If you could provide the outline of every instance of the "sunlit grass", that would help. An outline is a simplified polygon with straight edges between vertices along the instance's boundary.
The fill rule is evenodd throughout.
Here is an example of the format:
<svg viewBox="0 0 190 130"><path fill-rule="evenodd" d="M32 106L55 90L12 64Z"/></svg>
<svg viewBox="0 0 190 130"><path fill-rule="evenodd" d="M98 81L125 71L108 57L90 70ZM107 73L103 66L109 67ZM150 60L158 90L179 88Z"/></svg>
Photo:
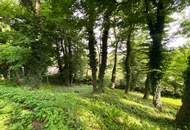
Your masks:
<svg viewBox="0 0 190 130"><path fill-rule="evenodd" d="M176 99L163 97L162 96L161 100L164 104L165 103L173 105L181 106L182 104L181 99Z"/></svg>
<svg viewBox="0 0 190 130"><path fill-rule="evenodd" d="M162 99L164 108L162 112L153 107L152 102L152 97L148 100L142 100L143 94L135 92L132 92L126 95L123 90L114 90L106 88L105 93L101 94L92 94L92 88L86 85L67 87L58 86L54 86L50 85L41 87L39 90L33 89L26 87L19 88L11 87L6 87L2 85L0 88L1 97L0 95L0 119L4 117L4 113L10 113L6 116L5 121L6 123L9 119L13 120L13 124L5 124L3 120L0 123L0 128L4 128L12 126L22 129L22 127L25 128L32 129L32 121L41 122L42 127L49 130L58 128L71 129L69 128L76 129L95 130L93 129L102 130L151 130L174 129L175 123L174 124L175 115L181 103L180 99L167 98L163 97ZM17 113L18 110L20 114L15 115L12 113ZM7 105L10 104L16 104L18 105ZM11 103L3 103L7 101ZM17 109L13 108L17 106ZM10 114L14 115L10 117Z"/></svg>
<svg viewBox="0 0 190 130"><path fill-rule="evenodd" d="M0 130L7 130L8 128L8 124L11 117L11 112L13 112L16 107L16 104L13 103L8 101L9 100L4 100L0 99Z"/></svg>

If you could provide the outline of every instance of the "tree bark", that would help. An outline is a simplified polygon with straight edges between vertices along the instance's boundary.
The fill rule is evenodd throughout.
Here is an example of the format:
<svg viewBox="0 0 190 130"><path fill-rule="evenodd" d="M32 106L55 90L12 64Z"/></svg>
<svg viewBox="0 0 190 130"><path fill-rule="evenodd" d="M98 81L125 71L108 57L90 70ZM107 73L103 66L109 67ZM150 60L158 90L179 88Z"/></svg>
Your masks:
<svg viewBox="0 0 190 130"><path fill-rule="evenodd" d="M20 85L21 84L20 73L19 75L19 70L17 70L16 73L16 81L17 85Z"/></svg>
<svg viewBox="0 0 190 130"><path fill-rule="evenodd" d="M153 105L161 111L162 111L162 107L161 96L161 88L159 84L156 88L155 93L154 91L153 101Z"/></svg>
<svg viewBox="0 0 190 130"><path fill-rule="evenodd" d="M87 27L88 37L88 41L89 57L89 62L91 70L92 80L93 92L97 92L97 75L96 77L97 71L97 64L96 53L95 44L96 46L96 41L93 26L94 28L95 20L94 15L92 11L89 15L88 23Z"/></svg>
<svg viewBox="0 0 190 130"><path fill-rule="evenodd" d="M134 89L136 88L139 75L139 74L140 73L135 71L136 68L133 66L132 65L131 72L131 78L130 91L136 90ZM134 57L135 56L131 57L134 58ZM133 64L132 62L131 64Z"/></svg>
<svg viewBox="0 0 190 130"><path fill-rule="evenodd" d="M63 54L63 65L64 63L63 72L64 74L63 75L64 83L69 86L71 86L73 81L73 72L72 68L73 70L73 66L72 59L73 55L72 52L73 54L72 49L72 43L70 38L69 37L65 37L64 41L64 45L62 41L61 43L61 46Z"/></svg>
<svg viewBox="0 0 190 130"><path fill-rule="evenodd" d="M32 54L34 58L32 60L33 63L36 68L34 70L33 66L30 66L30 75L29 77L34 81L31 81L36 83L33 83L34 87L38 87L39 83L41 83L42 80L42 76L44 67L41 66L42 62L45 62L41 60L43 60L42 55L42 53L44 57L45 54L42 52L43 48L43 47L41 39L40 40L39 36L41 32L41 26L40 11L41 5L40 0L35 0L34 7L35 11L34 28L35 32L34 37L35 41L34 42L31 46Z"/></svg>
<svg viewBox="0 0 190 130"><path fill-rule="evenodd" d="M116 42L114 56L114 64L112 72L112 76L111 80L112 84L111 88L115 89L113 88L115 88L116 74L117 60L117 52L118 46L118 42Z"/></svg>
<svg viewBox="0 0 190 130"><path fill-rule="evenodd" d="M114 30L113 28L114 31L115 43L114 59L114 65L112 71L111 83L112 82L111 88L114 89L115 88L116 76L117 62L117 56L118 44L118 40L116 34L116 30L114 26ZM115 17L114 20L115 22Z"/></svg>
<svg viewBox="0 0 190 130"><path fill-rule="evenodd" d="M145 88L144 95L143 99L149 99L150 91L151 86L150 85L150 78L148 73L147 76L145 83Z"/></svg>
<svg viewBox="0 0 190 130"><path fill-rule="evenodd" d="M126 82L125 93L127 94L128 93L130 89L131 77L131 48L132 50L131 45L131 41L132 27L129 27L129 29L127 39L127 45L126 43L127 51L125 64L126 74Z"/></svg>
<svg viewBox="0 0 190 130"><path fill-rule="evenodd" d="M110 18L112 11L108 9L107 9L104 15L104 19L103 28L104 28L102 36L102 46L101 57L101 61L99 73L99 91L101 92L105 91L103 90L104 84L104 78L105 72L107 65L107 47L108 49L107 45L108 46L107 44L109 32L110 26Z"/></svg>
<svg viewBox="0 0 190 130"><path fill-rule="evenodd" d="M182 99L182 105L179 110L176 116L176 123L178 127L185 130L186 129L190 128L190 55L188 58L188 68L186 70L184 78L185 78L184 81L185 79L184 86L185 84L184 93Z"/></svg>
<svg viewBox="0 0 190 130"><path fill-rule="evenodd" d="M68 56L70 56L68 58L69 62L68 60L69 64L69 69L68 67L69 71L68 69L69 75L69 85L72 85L73 80L73 76L72 65L72 44L70 39L68 39L68 54L69 52Z"/></svg>
<svg viewBox="0 0 190 130"><path fill-rule="evenodd" d="M164 29L165 18L166 14L162 11L164 11L164 7L163 2L162 0L156 1L156 3L154 3L156 10L155 18L152 18L153 16L150 17L149 12L149 4L148 0L145 0L145 6L146 10L145 10L147 17L147 21L150 33L151 39L152 39L152 43L150 47L149 56L149 61L150 77L150 81L153 92L153 104L156 108L158 106L162 107L160 99L160 93L161 89L160 88L159 83L162 78L163 74L162 75L163 65L163 56L162 52L163 48L162 44ZM153 21L154 20L156 21Z"/></svg>
<svg viewBox="0 0 190 130"><path fill-rule="evenodd" d="M97 76L96 78L97 66L96 56L95 45L96 43L93 31L93 29L92 27L89 31L88 29L89 41L88 45L89 49L90 64L90 65L92 73L92 79L93 91L96 92L97 90L97 85L96 87L97 83Z"/></svg>

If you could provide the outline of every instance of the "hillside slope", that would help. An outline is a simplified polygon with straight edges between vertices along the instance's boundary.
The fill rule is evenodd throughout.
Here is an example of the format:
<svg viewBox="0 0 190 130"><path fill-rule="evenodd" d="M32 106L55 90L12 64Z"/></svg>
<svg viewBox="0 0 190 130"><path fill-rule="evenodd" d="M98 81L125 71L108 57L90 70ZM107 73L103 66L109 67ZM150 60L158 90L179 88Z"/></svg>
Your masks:
<svg viewBox="0 0 190 130"><path fill-rule="evenodd" d="M32 130L30 129L39 130L66 130L70 129L93 130L139 130L170 129L174 129L174 120L177 110L181 104L181 101L177 99L167 98L161 98L164 103L164 109L161 113L157 109L153 108L152 101L150 100L147 101L142 99L142 94L134 92L126 96L123 91L119 90L114 90L106 89L106 93L99 95L91 95L91 87L85 85L67 88L65 87L57 87L45 86L40 90L32 90L26 87L13 87L5 85L0 85L0 129L4 130L7 128L17 130Z"/></svg>

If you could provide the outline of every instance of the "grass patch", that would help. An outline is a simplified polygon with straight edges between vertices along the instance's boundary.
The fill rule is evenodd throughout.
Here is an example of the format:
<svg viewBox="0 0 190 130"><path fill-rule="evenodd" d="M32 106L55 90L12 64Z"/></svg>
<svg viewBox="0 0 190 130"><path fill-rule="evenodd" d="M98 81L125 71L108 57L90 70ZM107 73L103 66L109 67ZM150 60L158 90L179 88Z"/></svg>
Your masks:
<svg viewBox="0 0 190 130"><path fill-rule="evenodd" d="M166 98L162 98L164 105L164 109L161 113L153 107L151 99L149 100L143 100L142 97L143 95L139 93L133 92L126 96L122 90L116 90L106 89L105 93L97 95L97 94L92 95L92 88L86 85L70 87L63 87L59 86L55 87L51 86L44 86L37 90L32 90L27 87L8 87L5 85L0 85L0 119L2 119L0 123L0 128L7 129L31 130L34 129L57 130L57 129L64 130L72 129L91 130L135 130L139 129L141 130L174 129L175 123L174 124L175 115L182 102L178 99Z"/></svg>

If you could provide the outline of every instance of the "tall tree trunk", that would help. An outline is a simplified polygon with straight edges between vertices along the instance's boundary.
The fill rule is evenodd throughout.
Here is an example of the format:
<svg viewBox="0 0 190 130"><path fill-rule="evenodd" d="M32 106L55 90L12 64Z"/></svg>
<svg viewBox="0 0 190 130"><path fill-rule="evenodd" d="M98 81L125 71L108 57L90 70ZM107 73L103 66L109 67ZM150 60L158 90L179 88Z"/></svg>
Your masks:
<svg viewBox="0 0 190 130"><path fill-rule="evenodd" d="M151 89L150 82L150 78L148 73L147 76L145 83L145 88L144 95L143 99L148 99L150 94L150 87Z"/></svg>
<svg viewBox="0 0 190 130"><path fill-rule="evenodd" d="M131 69L131 77L130 90L131 91L135 90L135 89L137 85L138 75L139 77L139 72L136 72L135 70L136 68L132 66ZM134 58L133 56L132 58Z"/></svg>
<svg viewBox="0 0 190 130"><path fill-rule="evenodd" d="M114 58L114 64L112 72L111 82L112 82L111 88L115 89L113 88L115 88L116 76L117 62L117 54L118 46L118 42L116 34L116 31L114 27L114 33L115 41L115 45ZM115 19L114 18L114 20L115 20Z"/></svg>
<svg viewBox="0 0 190 130"><path fill-rule="evenodd" d="M136 87L139 74L138 68L135 67L137 63L136 62L136 54L134 50L133 51L133 46L134 46L132 43L131 48L132 48L131 51L131 59L130 63L131 69L131 78L130 87L129 91L133 91Z"/></svg>
<svg viewBox="0 0 190 130"><path fill-rule="evenodd" d="M131 77L131 48L132 50L131 45L131 41L132 27L129 27L129 29L127 39L127 45L126 43L127 51L125 64L126 74L126 82L125 93L127 94L128 93L130 89Z"/></svg>
<svg viewBox="0 0 190 130"><path fill-rule="evenodd" d="M72 40L68 39L68 54L69 52L68 56L70 56L68 58L69 62L68 60L69 64L69 69L68 67L69 71L68 69L69 75L69 85L72 85L73 76L72 65L72 46L71 41Z"/></svg>
<svg viewBox="0 0 190 130"><path fill-rule="evenodd" d="M156 89L154 93L153 100L153 105L161 111L162 111L162 107L161 96L161 88L159 84L158 84L155 89Z"/></svg>
<svg viewBox="0 0 190 130"><path fill-rule="evenodd" d="M112 11L108 9L107 9L104 16L103 30L102 43L101 59L101 61L99 73L99 91L102 92L103 92L104 82L104 78L105 72L107 65L107 47L108 49L107 45L108 46L107 44L109 32L110 26L110 18Z"/></svg>
<svg viewBox="0 0 190 130"><path fill-rule="evenodd" d="M90 10L86 10L88 15L88 19L86 29L87 29L88 37L88 42L89 58L89 63L91 70L91 74L92 78L91 81L92 79L93 92L97 92L97 66L96 51L96 47L95 49L96 43L96 41L94 31L94 27L96 19L96 15L95 6L91 6L93 7L88 9ZM86 3L89 4L94 5L94 2L90 3Z"/></svg>
<svg viewBox="0 0 190 130"><path fill-rule="evenodd" d="M29 35L34 39L35 39L33 43L32 43L30 47L31 47L31 51L33 56L28 61L28 62L25 67L27 72L26 74L30 80L29 80L35 88L36 87L37 87L42 80L42 76L45 71L46 71L47 67L46 65L47 59L46 60L47 54L45 51L46 51L45 46L43 43L42 36L41 38L42 30L42 21L40 17L40 9L41 7L40 0L34 0L34 4L32 4L32 0L21 0L22 5L29 8L26 9L30 9L27 11L32 11L32 15L34 13L33 19L32 30L33 33Z"/></svg>
<svg viewBox="0 0 190 130"><path fill-rule="evenodd" d="M176 116L176 122L177 126L185 130L186 129L190 128L190 55L188 58L188 68L186 70L184 78L185 77L184 81L185 79L184 86L185 84L184 93L182 99L182 105L179 110Z"/></svg>
<svg viewBox="0 0 190 130"><path fill-rule="evenodd" d="M31 73L30 78L32 78L33 85L38 88L39 83L41 83L42 79L42 75L44 67L43 69L41 66L41 65L43 61L40 60L43 60L42 55L44 55L42 51L43 50L43 46L41 42L42 42L40 38L39 40L39 36L41 31L41 26L40 11L41 5L40 0L35 0L34 7L35 14L34 21L35 23L34 28L35 30L34 39L36 39L34 43L31 46L32 54L34 58L33 61L32 61L36 68L34 71L33 66L31 66L30 71L31 69L30 75Z"/></svg>
<svg viewBox="0 0 190 130"><path fill-rule="evenodd" d="M156 99L161 97L159 95L161 89L160 88L159 83L161 79L163 74L162 73L161 71L162 67L161 69L163 59L162 54L162 48L163 50L161 43L161 41L155 38L153 38L153 42L152 49L150 51L150 58L149 65L152 71L150 73L150 81L153 92L153 104L155 107L162 107L162 105L160 104L162 104L160 99ZM158 108L160 109L162 108Z"/></svg>
<svg viewBox="0 0 190 130"><path fill-rule="evenodd" d="M72 69L71 71L72 67L72 61L71 63L72 57L71 43L70 40L67 38L65 38L64 43L64 45L62 45L63 50L62 48L63 51L64 49L63 53L64 51L63 56L64 67L63 70L64 68L63 72L64 70L63 78L66 85L70 86L72 81Z"/></svg>
<svg viewBox="0 0 190 130"><path fill-rule="evenodd" d="M118 46L118 42L116 42L114 56L114 64L112 72L112 76L111 80L112 84L111 88L115 89L113 88L115 88L116 74L117 62L117 52Z"/></svg>
<svg viewBox="0 0 190 130"><path fill-rule="evenodd" d="M162 12L164 11L164 9L163 0L156 1L156 3L153 3L156 9L155 19L152 18L152 16L149 16L149 4L148 0L145 0L145 6L146 10L145 10L147 17L147 21L150 33L151 39L152 39L152 43L150 47L149 56L149 61L150 77L150 81L153 92L153 105L156 107L162 107L160 99L160 93L161 89L159 85L159 83L162 78L163 74L162 75L163 65L163 56L162 52L163 48L162 44L164 29L165 18L166 14ZM160 110L163 108L159 108ZM154 20L156 21L153 21Z"/></svg>
<svg viewBox="0 0 190 130"><path fill-rule="evenodd" d="M93 29L92 27L89 31L88 29L89 41L88 45L89 49L90 64L90 65L92 73L92 79L93 91L96 92L97 90L97 76L96 78L97 66L96 56L95 45L96 43L93 31Z"/></svg>
<svg viewBox="0 0 190 130"><path fill-rule="evenodd" d="M17 85L20 85L21 83L20 74L18 69L16 72L16 81Z"/></svg>
<svg viewBox="0 0 190 130"><path fill-rule="evenodd" d="M95 21L94 17L91 13L89 16L88 26L87 27L88 37L88 41L89 57L90 65L92 78L93 92L96 92L97 90L97 75L96 77L97 71L97 64L96 53L95 44L96 46L96 41L94 32L93 28Z"/></svg>

